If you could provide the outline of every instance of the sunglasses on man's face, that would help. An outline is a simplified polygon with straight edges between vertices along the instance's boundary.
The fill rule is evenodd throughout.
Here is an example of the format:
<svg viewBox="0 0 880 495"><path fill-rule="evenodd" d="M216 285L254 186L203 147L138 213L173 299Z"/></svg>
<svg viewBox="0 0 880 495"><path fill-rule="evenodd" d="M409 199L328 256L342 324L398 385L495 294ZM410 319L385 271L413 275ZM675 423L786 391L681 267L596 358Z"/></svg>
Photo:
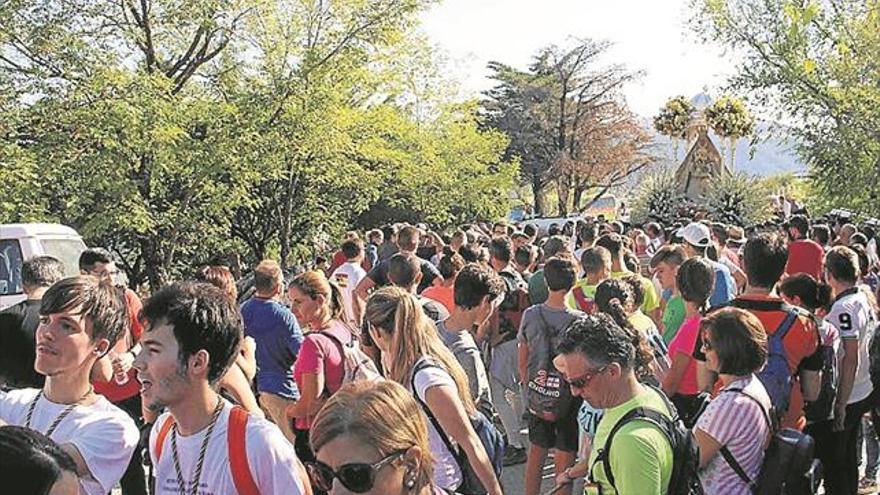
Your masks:
<svg viewBox="0 0 880 495"><path fill-rule="evenodd" d="M608 368L608 364L598 369L590 371L584 374L579 377L567 380L570 386L576 388L581 389L585 388L594 377L604 372Z"/></svg>
<svg viewBox="0 0 880 495"><path fill-rule="evenodd" d="M329 492L332 488L334 478L338 479L343 486L348 490L355 493L364 493L369 491L373 488L377 474L384 467L402 456L407 450L399 450L373 464L365 463L353 463L341 465L335 472L329 465L318 461L306 463L311 483L320 490Z"/></svg>

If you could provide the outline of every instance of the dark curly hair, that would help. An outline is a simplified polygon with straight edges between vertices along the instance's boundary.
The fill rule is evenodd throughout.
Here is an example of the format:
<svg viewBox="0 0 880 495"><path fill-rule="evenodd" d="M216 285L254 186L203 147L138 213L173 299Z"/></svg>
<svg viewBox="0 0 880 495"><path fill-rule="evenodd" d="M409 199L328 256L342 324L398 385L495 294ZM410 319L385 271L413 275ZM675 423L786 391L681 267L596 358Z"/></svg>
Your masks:
<svg viewBox="0 0 880 495"><path fill-rule="evenodd" d="M635 349L634 366L638 376L642 377L650 372L648 368L654 356L646 337L633 326L629 320L625 308L626 304L635 304L635 297L631 285L622 279L609 279L604 281L597 287L594 299L599 312L610 316L613 320L622 330L630 335L632 343Z"/></svg>
<svg viewBox="0 0 880 495"><path fill-rule="evenodd" d="M632 369L638 377L646 376L651 372L646 369L648 362L653 358L645 338L638 332L622 328L611 316L603 313L598 313L577 319L570 323L563 332L557 347L558 353L562 354L581 353L591 361L600 366L616 363L624 369Z"/></svg>

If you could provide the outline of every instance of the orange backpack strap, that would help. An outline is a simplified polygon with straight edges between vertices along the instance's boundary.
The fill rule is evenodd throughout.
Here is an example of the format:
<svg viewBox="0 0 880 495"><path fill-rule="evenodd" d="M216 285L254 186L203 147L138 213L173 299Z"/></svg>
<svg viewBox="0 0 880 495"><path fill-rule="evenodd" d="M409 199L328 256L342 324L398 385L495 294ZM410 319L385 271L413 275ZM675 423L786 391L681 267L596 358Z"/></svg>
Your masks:
<svg viewBox="0 0 880 495"><path fill-rule="evenodd" d="M246 448L246 428L249 414L243 408L236 406L230 412L227 436L228 444L228 452L232 474L233 482L239 495L261 495L250 471Z"/></svg>
<svg viewBox="0 0 880 495"><path fill-rule="evenodd" d="M157 464L161 458L164 442L174 423L173 417L169 414L161 425L156 437L156 443L154 447L154 451Z"/></svg>

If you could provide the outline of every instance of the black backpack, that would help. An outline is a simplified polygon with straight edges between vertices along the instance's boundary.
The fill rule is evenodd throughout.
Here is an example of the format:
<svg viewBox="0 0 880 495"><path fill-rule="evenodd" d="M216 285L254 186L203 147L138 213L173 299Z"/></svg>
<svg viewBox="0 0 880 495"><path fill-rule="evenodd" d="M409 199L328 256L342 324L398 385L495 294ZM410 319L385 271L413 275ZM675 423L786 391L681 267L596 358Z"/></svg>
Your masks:
<svg viewBox="0 0 880 495"><path fill-rule="evenodd" d="M750 478L726 446L721 446L720 453L738 476L747 484L754 495L797 495L817 493L817 485L813 480L821 479L821 463L814 458L814 440L808 435L793 429L786 428L776 431L770 413L759 400L738 388L723 390L722 393L738 393L752 400L760 406L765 419L773 434L766 450L759 476L754 480Z"/></svg>
<svg viewBox="0 0 880 495"><path fill-rule="evenodd" d="M822 359L821 382L819 395L815 401L805 403L804 408L805 417L810 422L815 422L827 420L831 417L834 402L839 379L838 361L833 347L821 344L818 351ZM874 366L872 361L871 369L873 370ZM873 340L871 346L876 345Z"/></svg>
<svg viewBox="0 0 880 495"><path fill-rule="evenodd" d="M615 478L610 466L610 452L614 437L621 428L632 421L644 421L652 424L661 430L669 442L673 453L673 467L667 491L667 495L703 495L703 491L701 482L698 475L699 465L699 448L691 431L685 427L673 405L661 390L650 385L646 385L661 396L672 417L650 408L637 408L630 411L621 418L611 429L604 445L597 453L596 462L602 462L604 473L609 483L616 489Z"/></svg>
<svg viewBox="0 0 880 495"><path fill-rule="evenodd" d="M543 358L528 370L527 395L528 409L531 414L548 422L555 422L565 415L571 413L575 399L572 395L570 387L562 374L557 370L552 361L556 354L556 345L564 329L555 328L548 324L543 314L543 304L535 306L531 311L536 313L546 339L547 348Z"/></svg>

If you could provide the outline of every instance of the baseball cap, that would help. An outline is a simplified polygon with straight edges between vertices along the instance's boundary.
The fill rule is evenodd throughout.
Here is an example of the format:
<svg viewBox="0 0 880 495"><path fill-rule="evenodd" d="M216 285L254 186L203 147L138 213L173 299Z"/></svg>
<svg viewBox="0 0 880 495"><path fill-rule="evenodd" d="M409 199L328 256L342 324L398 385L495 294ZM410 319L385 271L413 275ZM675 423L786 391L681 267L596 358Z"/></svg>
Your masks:
<svg viewBox="0 0 880 495"><path fill-rule="evenodd" d="M744 231L741 227L735 226L730 226L728 229L728 238L726 242L740 245L746 242Z"/></svg>
<svg viewBox="0 0 880 495"><path fill-rule="evenodd" d="M678 230L677 235L683 239L689 244L696 247L703 248L708 247L711 242L711 233L708 226L697 222L693 222Z"/></svg>

